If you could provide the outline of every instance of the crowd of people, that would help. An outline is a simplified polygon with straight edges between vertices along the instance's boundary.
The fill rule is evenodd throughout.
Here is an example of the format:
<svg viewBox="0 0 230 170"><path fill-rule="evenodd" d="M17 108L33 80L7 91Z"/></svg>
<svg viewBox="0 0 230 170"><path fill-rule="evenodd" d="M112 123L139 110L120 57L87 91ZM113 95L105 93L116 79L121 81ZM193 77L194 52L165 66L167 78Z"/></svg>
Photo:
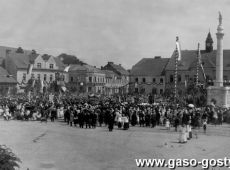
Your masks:
<svg viewBox="0 0 230 170"><path fill-rule="evenodd" d="M72 96L64 96L61 98L55 98L50 102L48 98L36 97L29 100L25 97L5 98L1 99L0 104L0 113L4 118L6 120L14 119L27 121L32 120L46 121L49 119L53 122L59 118L63 118L67 125L82 128L95 128L98 126L108 126L109 131L113 131L115 124L120 129L128 130L130 126L136 126L153 128L156 126L165 126L166 129L174 128L175 130L180 132L180 142L184 143L188 139L192 137L192 129L194 129L195 135L197 138L197 131L202 125L205 133L206 131L207 123L222 124L223 120L223 114L224 110L215 108L214 106L201 108L196 108L190 105L186 106L181 106L170 103L158 103L152 104L144 103L144 104L114 100L113 98L108 98L101 100L93 101L89 99L82 99Z"/></svg>

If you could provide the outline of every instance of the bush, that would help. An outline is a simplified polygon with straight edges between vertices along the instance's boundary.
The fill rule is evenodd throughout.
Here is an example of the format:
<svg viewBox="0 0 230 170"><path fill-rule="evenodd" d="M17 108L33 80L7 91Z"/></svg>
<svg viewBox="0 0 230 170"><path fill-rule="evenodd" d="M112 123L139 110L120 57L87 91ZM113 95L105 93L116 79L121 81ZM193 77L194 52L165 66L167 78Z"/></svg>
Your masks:
<svg viewBox="0 0 230 170"><path fill-rule="evenodd" d="M0 145L0 169L3 170L16 170L16 168L20 168L19 163L21 163L21 160L13 153L11 149L8 148L4 145Z"/></svg>

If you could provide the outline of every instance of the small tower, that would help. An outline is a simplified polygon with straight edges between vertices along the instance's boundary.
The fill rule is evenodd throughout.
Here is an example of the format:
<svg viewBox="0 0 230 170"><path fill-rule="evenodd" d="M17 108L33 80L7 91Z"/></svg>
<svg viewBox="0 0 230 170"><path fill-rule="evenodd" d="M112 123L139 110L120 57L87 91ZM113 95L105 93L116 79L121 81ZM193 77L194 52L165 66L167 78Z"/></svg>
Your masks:
<svg viewBox="0 0 230 170"><path fill-rule="evenodd" d="M205 48L206 52L212 52L213 50L213 39L212 39L210 31L209 32L207 36L205 44L206 42L206 50Z"/></svg>

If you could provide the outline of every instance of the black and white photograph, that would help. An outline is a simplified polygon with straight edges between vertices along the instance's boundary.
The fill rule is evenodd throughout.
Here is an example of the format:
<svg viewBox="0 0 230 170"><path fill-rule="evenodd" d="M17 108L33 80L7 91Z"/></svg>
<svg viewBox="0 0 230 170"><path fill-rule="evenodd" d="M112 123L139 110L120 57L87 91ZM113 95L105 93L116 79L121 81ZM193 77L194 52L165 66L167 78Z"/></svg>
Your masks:
<svg viewBox="0 0 230 170"><path fill-rule="evenodd" d="M230 0L225 0L0 0L0 170L156 170L225 170L230 169Z"/></svg>

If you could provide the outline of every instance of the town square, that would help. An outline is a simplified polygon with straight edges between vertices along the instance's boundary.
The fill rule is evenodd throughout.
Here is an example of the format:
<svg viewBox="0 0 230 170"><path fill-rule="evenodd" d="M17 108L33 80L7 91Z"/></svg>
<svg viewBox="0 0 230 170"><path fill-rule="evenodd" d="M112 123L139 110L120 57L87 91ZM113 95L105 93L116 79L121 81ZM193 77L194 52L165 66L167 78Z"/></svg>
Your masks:
<svg viewBox="0 0 230 170"><path fill-rule="evenodd" d="M230 168L230 68L230 40L229 36L230 24L228 19L230 3L226 0L221 1L207 0L201 2L197 0L164 0L160 1L142 0L113 0L109 1L101 0L71 0L66 2L59 0L30 0L11 1L0 0L2 25L0 33L0 85L0 170L83 170L94 169L102 170L157 169L225 170Z"/></svg>

